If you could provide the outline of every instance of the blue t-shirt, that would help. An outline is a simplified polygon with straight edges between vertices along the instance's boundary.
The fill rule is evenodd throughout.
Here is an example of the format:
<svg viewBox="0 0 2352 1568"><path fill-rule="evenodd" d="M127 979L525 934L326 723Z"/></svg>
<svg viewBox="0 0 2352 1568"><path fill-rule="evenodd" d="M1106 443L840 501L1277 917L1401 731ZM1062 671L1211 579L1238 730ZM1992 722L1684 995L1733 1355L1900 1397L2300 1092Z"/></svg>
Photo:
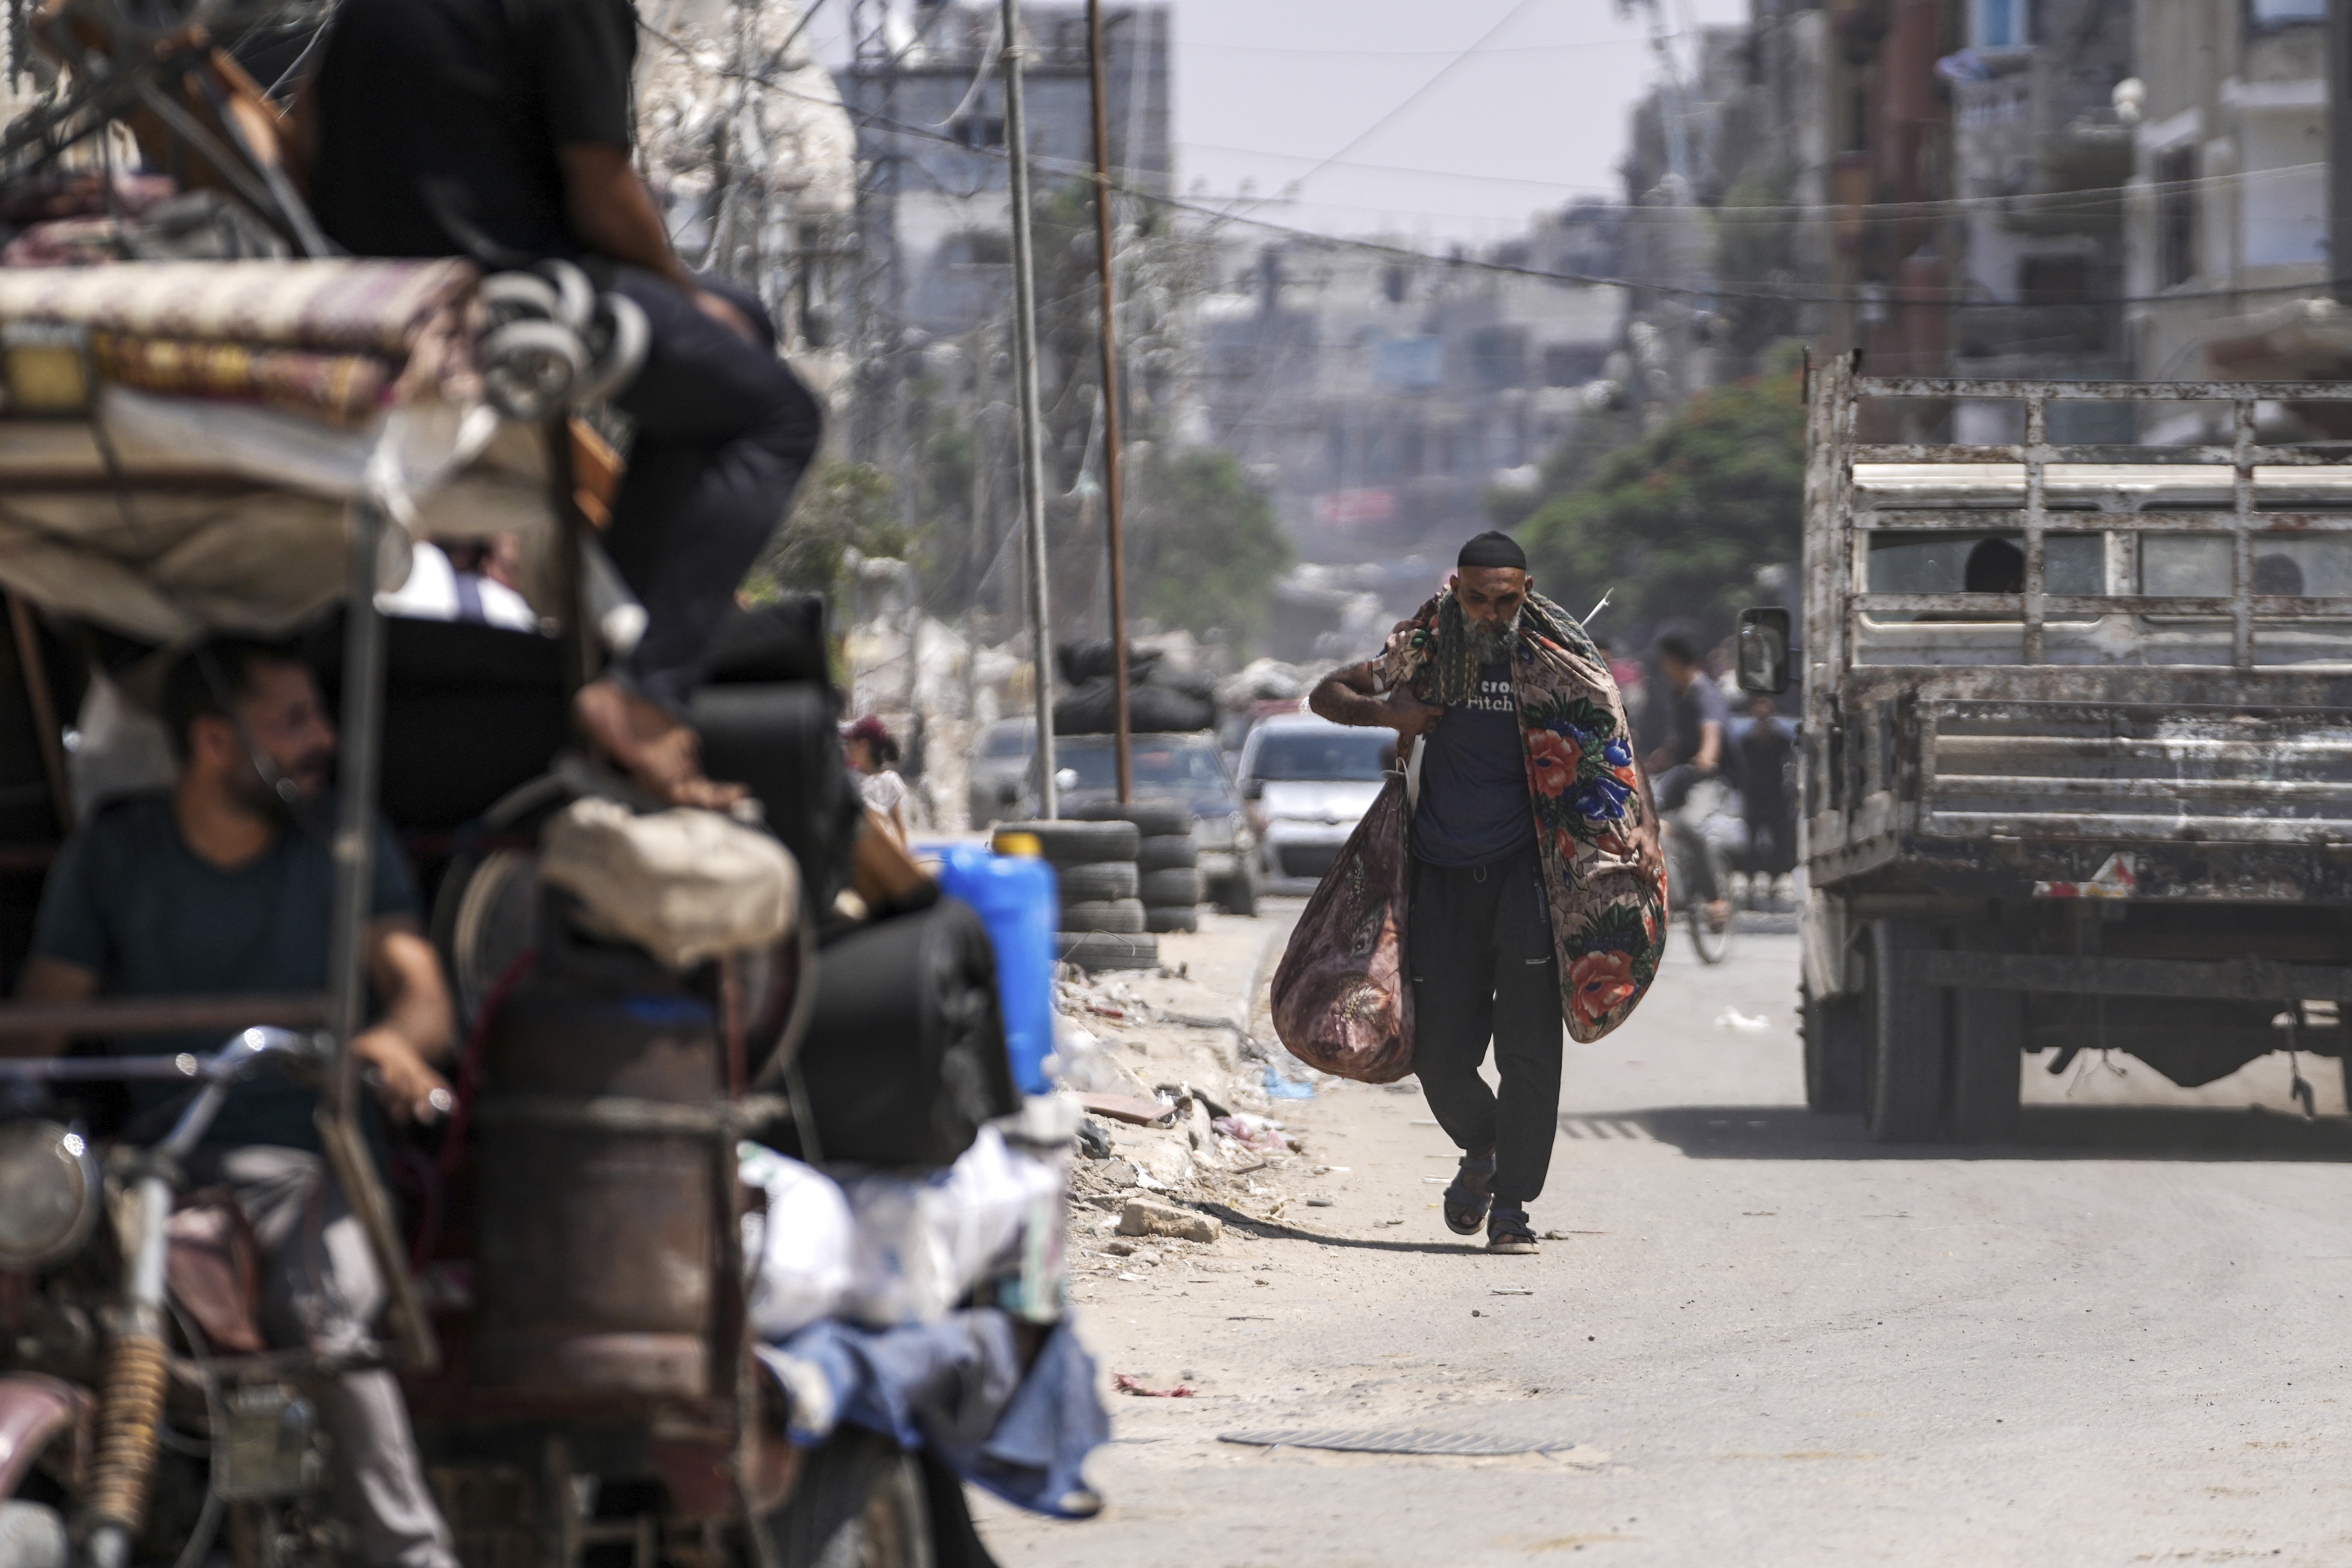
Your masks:
<svg viewBox="0 0 2352 1568"><path fill-rule="evenodd" d="M327 837L288 828L253 860L226 870L194 854L181 836L168 795L142 795L107 805L69 841L47 879L31 952L95 973L103 996L142 996L236 994L316 994L328 984L333 861ZM267 1068L234 1090L205 1142L211 1146L266 1144L316 1151L314 1091ZM415 913L417 900L399 849L379 822L373 848L370 917ZM231 1030L124 1037L116 1047L124 1055L160 1055L215 1050ZM141 1115L182 1099L185 1087L168 1083L131 1084L133 1110Z"/></svg>
<svg viewBox="0 0 2352 1568"><path fill-rule="evenodd" d="M1520 730L1507 660L1497 660L1480 668L1475 695L1466 703L1449 707L1423 741L1417 807L1412 823L1411 844L1415 858L1440 867L1470 867L1492 864L1526 849L1534 841L1534 821Z"/></svg>

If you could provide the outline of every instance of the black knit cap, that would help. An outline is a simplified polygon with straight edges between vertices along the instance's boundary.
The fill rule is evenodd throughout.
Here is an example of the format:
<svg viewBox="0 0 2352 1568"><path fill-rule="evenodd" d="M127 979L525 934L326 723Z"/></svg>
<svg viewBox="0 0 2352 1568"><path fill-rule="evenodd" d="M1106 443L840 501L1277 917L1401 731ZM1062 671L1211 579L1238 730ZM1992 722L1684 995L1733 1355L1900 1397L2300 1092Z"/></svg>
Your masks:
<svg viewBox="0 0 2352 1568"><path fill-rule="evenodd" d="M1507 534L1496 531L1487 531L1469 540L1462 548L1457 560L1457 567L1496 567L1527 570L1528 560L1520 545Z"/></svg>

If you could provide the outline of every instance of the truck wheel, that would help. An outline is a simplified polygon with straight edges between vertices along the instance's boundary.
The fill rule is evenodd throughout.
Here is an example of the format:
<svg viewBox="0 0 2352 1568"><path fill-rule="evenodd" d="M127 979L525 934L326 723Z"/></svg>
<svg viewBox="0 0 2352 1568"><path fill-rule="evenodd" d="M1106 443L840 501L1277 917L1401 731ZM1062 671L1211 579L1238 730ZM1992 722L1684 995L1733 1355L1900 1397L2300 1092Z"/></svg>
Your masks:
<svg viewBox="0 0 2352 1568"><path fill-rule="evenodd" d="M1947 1033L1942 989L1906 980L1901 973L1904 956L1937 947L1937 929L1923 921L1881 920L1873 923L1871 995L1874 1026L1865 1105L1865 1123L1873 1138L1883 1142L1919 1142L1937 1136L1943 1120Z"/></svg>
<svg viewBox="0 0 2352 1568"><path fill-rule="evenodd" d="M809 1452L790 1499L759 1523L770 1535L777 1568L934 1568L935 1557L929 1522L929 1501L918 1459L881 1436L845 1426L821 1447Z"/></svg>
<svg viewBox="0 0 2352 1568"><path fill-rule="evenodd" d="M1807 1106L1817 1114L1849 1114L1861 1111L1864 1107L1864 1088L1872 1030L1864 998L1853 994L1820 1001L1801 989L1801 1025Z"/></svg>
<svg viewBox="0 0 2352 1568"><path fill-rule="evenodd" d="M1959 988L1955 992L1953 1016L1953 1089L1950 1122L1954 1136L1965 1142L1998 1142L2014 1137L2018 1122L2024 1018L2022 992Z"/></svg>

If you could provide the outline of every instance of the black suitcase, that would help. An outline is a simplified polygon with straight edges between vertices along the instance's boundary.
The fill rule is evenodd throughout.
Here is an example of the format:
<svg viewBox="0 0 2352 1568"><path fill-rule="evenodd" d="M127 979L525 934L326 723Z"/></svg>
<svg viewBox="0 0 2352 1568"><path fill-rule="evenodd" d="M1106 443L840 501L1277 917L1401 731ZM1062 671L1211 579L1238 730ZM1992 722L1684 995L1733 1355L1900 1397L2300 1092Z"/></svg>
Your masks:
<svg viewBox="0 0 2352 1568"><path fill-rule="evenodd" d="M943 898L927 909L843 931L823 945L819 955L814 1015L795 1066L819 1148L805 1152L791 1118L777 1146L803 1159L936 1168L950 1164L970 1147L982 1122L1019 1109L996 996L993 950L980 915L961 900Z"/></svg>

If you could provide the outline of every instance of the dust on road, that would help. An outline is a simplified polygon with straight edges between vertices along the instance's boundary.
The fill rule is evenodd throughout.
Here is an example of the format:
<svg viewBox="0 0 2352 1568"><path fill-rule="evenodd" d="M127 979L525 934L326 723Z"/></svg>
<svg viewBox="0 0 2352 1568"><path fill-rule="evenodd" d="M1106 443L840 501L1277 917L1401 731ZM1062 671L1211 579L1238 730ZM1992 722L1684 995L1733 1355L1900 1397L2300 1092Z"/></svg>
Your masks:
<svg viewBox="0 0 2352 1568"><path fill-rule="evenodd" d="M1109 1510L1088 1524L1055 1524L988 1509L982 1528L1007 1568L1529 1564L1582 1552L1622 1564L2352 1563L2352 1478L2339 1456L2351 1420L2352 1130L2270 1111L2037 1105L2016 1147L1879 1149L1850 1121L1804 1112L1794 1028L1795 937L1749 934L1728 964L1702 969L1678 938L1659 986L1623 1030L1570 1054L1551 1186L1532 1211L1538 1229L1569 1233L1534 1258L1491 1258L1444 1229L1435 1204L1453 1153L1417 1095L1339 1084L1281 1110L1307 1146L1284 1177L1283 1226L1228 1226L1222 1240L1084 1279L1080 1312L1106 1372L1199 1389L1196 1398L1114 1398L1115 1442L1094 1463ZM1562 1452L1503 1459L1413 1458L1224 1445L1221 1432L1299 1427L1418 1429L1549 1439Z"/></svg>

